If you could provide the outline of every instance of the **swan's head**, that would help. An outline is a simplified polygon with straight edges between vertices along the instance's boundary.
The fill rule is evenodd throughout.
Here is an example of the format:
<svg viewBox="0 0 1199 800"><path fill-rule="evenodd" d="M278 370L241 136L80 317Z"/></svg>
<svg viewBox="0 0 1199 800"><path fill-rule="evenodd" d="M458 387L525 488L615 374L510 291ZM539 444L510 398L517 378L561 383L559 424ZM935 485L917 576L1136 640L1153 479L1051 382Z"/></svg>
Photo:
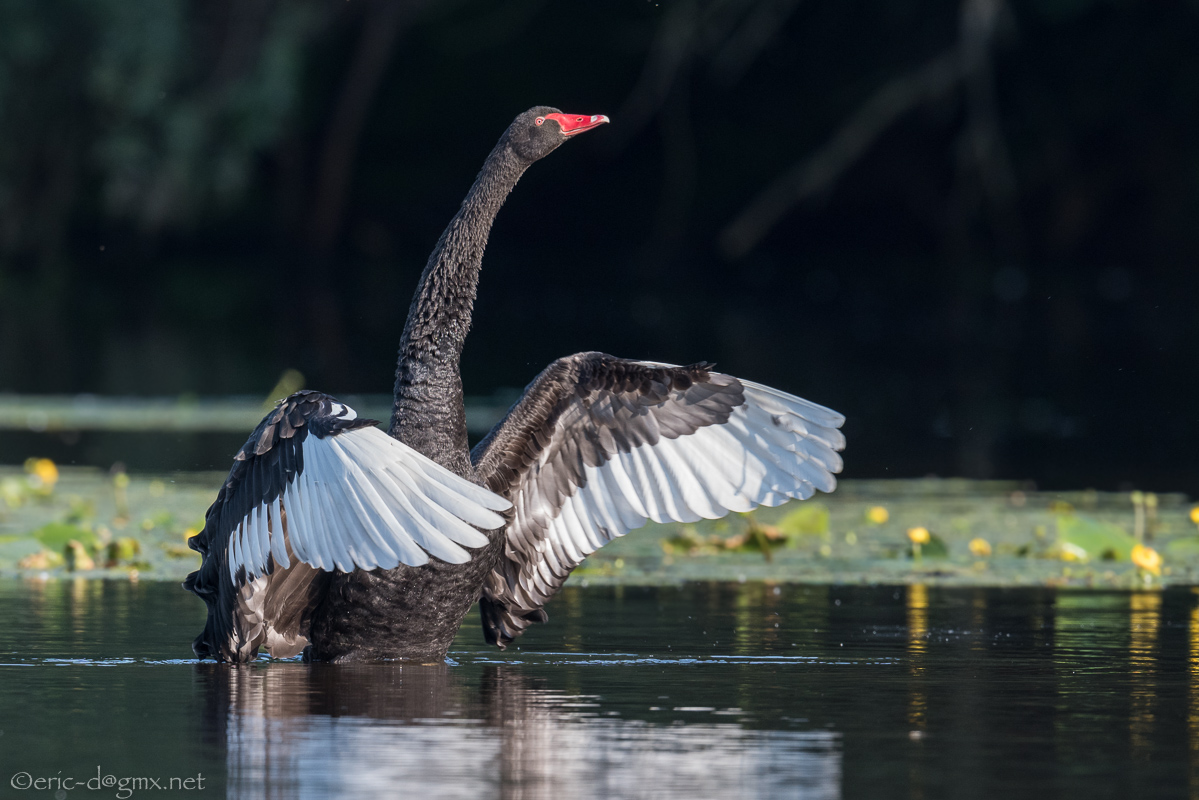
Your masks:
<svg viewBox="0 0 1199 800"><path fill-rule="evenodd" d="M520 157L530 163L546 156L569 138L609 122L608 116L601 115L565 114L552 107L535 107L518 116L508 130L508 142L513 151Z"/></svg>

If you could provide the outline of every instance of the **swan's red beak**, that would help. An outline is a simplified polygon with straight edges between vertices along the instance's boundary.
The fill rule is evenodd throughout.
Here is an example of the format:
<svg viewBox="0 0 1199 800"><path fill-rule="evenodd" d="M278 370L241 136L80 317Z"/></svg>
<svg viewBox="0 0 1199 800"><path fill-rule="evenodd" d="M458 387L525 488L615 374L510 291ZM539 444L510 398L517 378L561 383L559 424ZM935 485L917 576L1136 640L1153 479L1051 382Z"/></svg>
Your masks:
<svg viewBox="0 0 1199 800"><path fill-rule="evenodd" d="M610 121L606 115L593 115L589 116L583 115L556 113L546 114L546 119L553 119L558 123L562 132L566 136L572 136L599 126Z"/></svg>

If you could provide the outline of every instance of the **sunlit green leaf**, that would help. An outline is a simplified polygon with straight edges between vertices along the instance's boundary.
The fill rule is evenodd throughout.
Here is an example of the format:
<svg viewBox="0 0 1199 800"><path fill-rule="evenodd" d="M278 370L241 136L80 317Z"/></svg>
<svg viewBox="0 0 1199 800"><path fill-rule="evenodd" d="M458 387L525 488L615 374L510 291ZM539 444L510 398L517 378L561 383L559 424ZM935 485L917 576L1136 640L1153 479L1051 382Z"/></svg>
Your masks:
<svg viewBox="0 0 1199 800"><path fill-rule="evenodd" d="M822 535L828 533L830 514L829 509L821 503L803 503L780 519L776 526L780 532L789 536L797 535L814 534Z"/></svg>
<svg viewBox="0 0 1199 800"><path fill-rule="evenodd" d="M1129 560L1132 549L1138 542L1122 528L1113 524L1100 522L1080 515L1064 514L1057 519L1058 546L1087 559L1100 559L1124 561Z"/></svg>
<svg viewBox="0 0 1199 800"><path fill-rule="evenodd" d="M925 558L945 558L949 556L949 550L945 541L935 533L930 533L929 541L920 546L920 557ZM915 556L914 546L910 545L908 549L908 556Z"/></svg>
<svg viewBox="0 0 1199 800"><path fill-rule="evenodd" d="M32 532L32 536L38 540L43 546L52 551L61 551L72 539L89 548L95 547L99 542L99 538L92 532L75 525L54 522L46 525Z"/></svg>

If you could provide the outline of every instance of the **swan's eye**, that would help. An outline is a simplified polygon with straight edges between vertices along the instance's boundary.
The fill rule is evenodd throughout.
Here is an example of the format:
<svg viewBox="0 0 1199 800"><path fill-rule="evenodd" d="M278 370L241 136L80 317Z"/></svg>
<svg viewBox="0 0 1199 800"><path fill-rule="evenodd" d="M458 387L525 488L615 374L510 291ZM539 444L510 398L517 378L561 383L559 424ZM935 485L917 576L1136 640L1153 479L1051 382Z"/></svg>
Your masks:
<svg viewBox="0 0 1199 800"><path fill-rule="evenodd" d="M544 123L545 119L544 117L539 117L535 119L535 125L540 126Z"/></svg>

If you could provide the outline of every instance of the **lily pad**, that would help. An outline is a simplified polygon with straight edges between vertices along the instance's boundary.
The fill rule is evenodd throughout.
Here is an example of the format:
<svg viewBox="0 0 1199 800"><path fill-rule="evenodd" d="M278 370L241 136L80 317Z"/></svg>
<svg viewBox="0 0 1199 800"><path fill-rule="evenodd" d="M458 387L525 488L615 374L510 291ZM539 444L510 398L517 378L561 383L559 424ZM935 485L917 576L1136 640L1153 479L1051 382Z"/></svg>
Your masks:
<svg viewBox="0 0 1199 800"><path fill-rule="evenodd" d="M949 554L948 544L941 537L934 533L930 533L928 541L920 544L920 558L947 558ZM908 552L909 557L915 557L915 552L914 545L909 545Z"/></svg>
<svg viewBox="0 0 1199 800"><path fill-rule="evenodd" d="M63 523L50 523L32 532L32 536L36 539L46 548L53 551L62 551L71 541L75 541L90 549L99 545L99 538L92 532L74 525Z"/></svg>
<svg viewBox="0 0 1199 800"><path fill-rule="evenodd" d="M1074 553L1079 559L1098 559L1122 561L1129 561L1133 547L1137 544L1135 539L1119 526L1094 520L1080 515L1062 514L1057 521L1058 547L1064 552Z"/></svg>
<svg viewBox="0 0 1199 800"><path fill-rule="evenodd" d="M1199 556L1199 536L1193 536L1174 540L1167 545L1166 550L1168 555L1176 557L1187 558Z"/></svg>
<svg viewBox="0 0 1199 800"><path fill-rule="evenodd" d="M803 503L780 519L776 524L777 529L782 533L789 536L804 535L823 535L829 532L830 513L828 507L820 503Z"/></svg>

